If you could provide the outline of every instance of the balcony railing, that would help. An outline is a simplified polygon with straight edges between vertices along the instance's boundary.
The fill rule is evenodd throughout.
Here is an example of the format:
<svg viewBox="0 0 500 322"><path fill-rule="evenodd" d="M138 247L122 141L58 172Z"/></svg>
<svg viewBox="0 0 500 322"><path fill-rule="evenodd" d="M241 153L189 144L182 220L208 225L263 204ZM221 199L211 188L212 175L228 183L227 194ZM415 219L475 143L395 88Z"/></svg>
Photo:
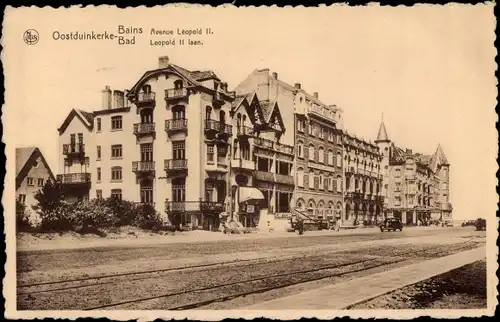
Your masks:
<svg viewBox="0 0 500 322"><path fill-rule="evenodd" d="M221 125L219 121L211 120L205 120L205 131L208 131L219 132L221 128L220 124Z"/></svg>
<svg viewBox="0 0 500 322"><path fill-rule="evenodd" d="M165 212L170 213L200 212L207 213L220 213L224 211L224 202L196 201L170 201L166 200L165 205Z"/></svg>
<svg viewBox="0 0 500 322"><path fill-rule="evenodd" d="M275 181L282 184L293 185L294 185L294 177L289 175L275 174Z"/></svg>
<svg viewBox="0 0 500 322"><path fill-rule="evenodd" d="M219 92L215 92L213 96L213 101L212 99L213 104L219 107L223 105L225 102L223 97L221 93Z"/></svg>
<svg viewBox="0 0 500 322"><path fill-rule="evenodd" d="M239 159L232 159L231 162L231 166L232 168L236 168L250 170L255 170L255 162L251 160Z"/></svg>
<svg viewBox="0 0 500 322"><path fill-rule="evenodd" d="M63 147L63 154L65 155L80 154L84 154L85 152L85 144L81 143L77 143L73 144L64 144Z"/></svg>
<svg viewBox="0 0 500 322"><path fill-rule="evenodd" d="M165 132L182 131L187 130L188 120L186 119L172 119L168 120L165 120Z"/></svg>
<svg viewBox="0 0 500 322"><path fill-rule="evenodd" d="M181 88L177 89L169 89L165 90L165 100L170 100L181 99L185 97L187 97L187 89L185 88Z"/></svg>
<svg viewBox="0 0 500 322"><path fill-rule="evenodd" d="M268 149L273 151L280 152L288 154L293 154L294 150L293 146L288 145L275 142L272 141L268 139L260 138L255 138L254 141L254 145L260 148L264 149Z"/></svg>
<svg viewBox="0 0 500 322"><path fill-rule="evenodd" d="M254 131L253 128L247 126L239 125L236 127L237 131L237 135L240 136L248 136L252 135Z"/></svg>
<svg viewBox="0 0 500 322"><path fill-rule="evenodd" d="M186 170L188 166L187 160L185 159L165 159L164 162L164 169L167 170Z"/></svg>
<svg viewBox="0 0 500 322"><path fill-rule="evenodd" d="M220 127L220 133L225 135L232 136L232 125L226 124L222 124L221 122Z"/></svg>
<svg viewBox="0 0 500 322"><path fill-rule="evenodd" d="M255 171L254 173L255 179L263 181L272 182L276 181L275 180L274 174L269 172L259 171Z"/></svg>
<svg viewBox="0 0 500 322"><path fill-rule="evenodd" d="M61 174L57 175L57 181L63 184L87 184L91 182L91 174L89 173L71 173L69 174Z"/></svg>
<svg viewBox="0 0 500 322"><path fill-rule="evenodd" d="M135 124L134 125L134 134L137 135L142 135L155 133L155 123L137 123Z"/></svg>
<svg viewBox="0 0 500 322"><path fill-rule="evenodd" d="M155 101L155 92L141 92L137 94L136 100L136 104L147 104L154 103Z"/></svg>
<svg viewBox="0 0 500 322"><path fill-rule="evenodd" d="M153 161L133 161L132 164L132 171L135 172L147 172L154 171L155 169L155 162Z"/></svg>

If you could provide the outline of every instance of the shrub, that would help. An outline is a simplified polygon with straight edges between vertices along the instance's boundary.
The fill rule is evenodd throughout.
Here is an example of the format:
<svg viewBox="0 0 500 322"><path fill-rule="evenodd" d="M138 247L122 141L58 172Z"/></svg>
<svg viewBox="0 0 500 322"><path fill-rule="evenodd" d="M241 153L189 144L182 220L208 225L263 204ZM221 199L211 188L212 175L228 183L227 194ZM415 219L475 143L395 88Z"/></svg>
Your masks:
<svg viewBox="0 0 500 322"><path fill-rule="evenodd" d="M148 204L141 204L136 207L136 211L135 226L144 229L156 230L160 230L164 228L166 223L162 220L161 216L152 205Z"/></svg>
<svg viewBox="0 0 500 322"><path fill-rule="evenodd" d="M100 233L102 229L114 227L116 223L116 216L106 204L104 201L96 199L95 200L79 202L73 205L72 213L74 229L82 233Z"/></svg>
<svg viewBox="0 0 500 322"><path fill-rule="evenodd" d="M106 205L114 215L116 218L115 226L118 227L126 226L135 224L136 219L138 211L137 207L135 203L129 201L121 200L115 197L111 197L103 201Z"/></svg>
<svg viewBox="0 0 500 322"><path fill-rule="evenodd" d="M17 200L16 201L16 231L19 232L26 232L31 230L32 228L29 218L29 216L26 210L26 206L22 203Z"/></svg>
<svg viewBox="0 0 500 322"><path fill-rule="evenodd" d="M61 204L54 209L39 211L40 219L41 217L40 230L42 232L64 232L73 230L74 226L74 218L71 205Z"/></svg>

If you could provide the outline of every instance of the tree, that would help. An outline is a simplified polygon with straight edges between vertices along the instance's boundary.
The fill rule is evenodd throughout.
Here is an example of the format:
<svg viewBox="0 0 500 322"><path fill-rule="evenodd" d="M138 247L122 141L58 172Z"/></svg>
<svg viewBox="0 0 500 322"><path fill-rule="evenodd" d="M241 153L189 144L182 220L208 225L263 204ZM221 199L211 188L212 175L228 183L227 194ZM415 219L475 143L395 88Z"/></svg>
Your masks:
<svg viewBox="0 0 500 322"><path fill-rule="evenodd" d="M60 207L64 203L64 199L65 195L64 192L64 188L62 184L58 182L53 182L49 179L41 189L35 193L34 197L38 204L32 207L41 213L46 213L51 212Z"/></svg>

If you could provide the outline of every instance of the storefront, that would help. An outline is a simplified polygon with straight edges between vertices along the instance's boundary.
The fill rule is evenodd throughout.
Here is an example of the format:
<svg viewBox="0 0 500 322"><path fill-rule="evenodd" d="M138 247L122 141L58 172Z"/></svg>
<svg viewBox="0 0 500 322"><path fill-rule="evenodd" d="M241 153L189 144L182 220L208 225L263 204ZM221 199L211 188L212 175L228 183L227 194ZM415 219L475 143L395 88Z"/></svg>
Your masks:
<svg viewBox="0 0 500 322"><path fill-rule="evenodd" d="M260 207L261 204L264 199L264 195L259 189L252 187L238 187L237 195L238 205L238 219L241 224L246 227L257 227L258 223L259 223Z"/></svg>

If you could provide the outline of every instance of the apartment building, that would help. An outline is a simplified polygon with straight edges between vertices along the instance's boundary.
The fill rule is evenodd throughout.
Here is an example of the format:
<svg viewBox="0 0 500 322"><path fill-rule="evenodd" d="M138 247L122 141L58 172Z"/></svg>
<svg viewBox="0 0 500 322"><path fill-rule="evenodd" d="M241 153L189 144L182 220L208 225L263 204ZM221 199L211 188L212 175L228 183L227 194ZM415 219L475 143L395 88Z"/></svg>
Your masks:
<svg viewBox="0 0 500 322"><path fill-rule="evenodd" d="M43 187L48 180L55 181L55 178L49 165L39 148L35 147L24 147L22 148L16 148L16 200L20 202L26 206L26 209L31 210L33 205L36 205L37 202L34 197L35 193Z"/></svg>
<svg viewBox="0 0 500 322"><path fill-rule="evenodd" d="M384 198L382 194L382 175L381 168L382 156L377 145L345 132L343 136L343 151L345 178L345 192L344 196L345 208L344 216L342 222L344 226L364 224L376 224L382 220Z"/></svg>
<svg viewBox="0 0 500 322"><path fill-rule="evenodd" d="M405 225L428 224L431 219L442 221L452 220L452 207L449 197L449 169L450 165L440 145L439 144L434 154L430 155L415 153L410 149L402 149L389 139L384 122L382 122L375 142L382 152L383 182L382 192L385 197L384 212L386 216L400 218Z"/></svg>
<svg viewBox="0 0 500 322"><path fill-rule="evenodd" d="M237 86L235 90L238 95L255 93L261 101L278 106L283 125L283 132L275 132L275 136L267 141L269 146L278 143L283 147L276 149L271 163L278 166L270 170L278 174L274 178L274 185L270 186L271 177L258 185L259 189L267 191L271 202L269 212L276 222L281 220L285 227L292 212L292 208L299 209L318 219L326 219L335 216L341 216L342 208L343 175L342 168L342 147L340 121L342 110L334 106L328 106L319 100L318 93L310 94L303 90L300 83L292 85L280 80L277 73L270 73L270 69L259 69L253 71L248 77ZM261 170L266 169L265 164Z"/></svg>

